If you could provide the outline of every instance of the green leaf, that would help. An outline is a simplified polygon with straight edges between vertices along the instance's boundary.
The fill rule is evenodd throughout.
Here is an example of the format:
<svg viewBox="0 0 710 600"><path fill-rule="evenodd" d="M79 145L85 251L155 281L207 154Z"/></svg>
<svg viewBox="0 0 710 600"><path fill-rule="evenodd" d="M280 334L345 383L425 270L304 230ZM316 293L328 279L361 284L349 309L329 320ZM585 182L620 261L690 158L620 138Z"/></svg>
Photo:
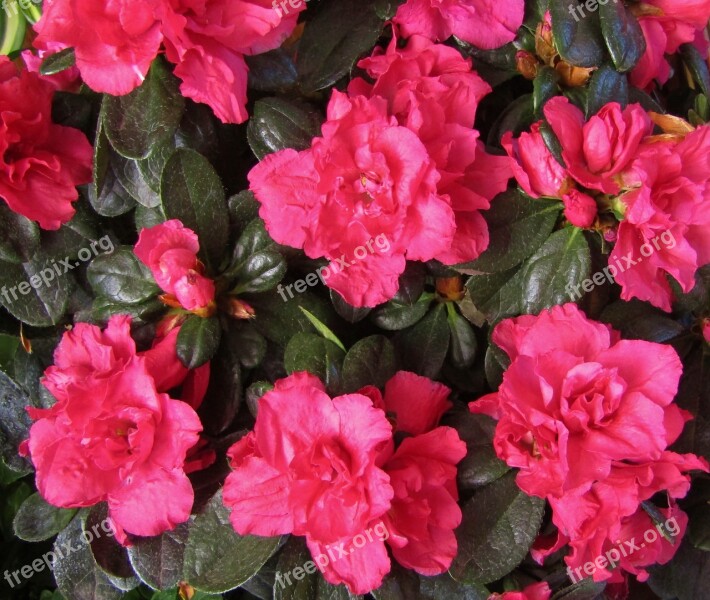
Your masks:
<svg viewBox="0 0 710 600"><path fill-rule="evenodd" d="M347 353L343 362L342 372L344 393L353 393L368 385L372 385L379 388L384 388L385 384L396 373L396 359L393 345L386 337L379 335L373 335L362 339L355 343Z"/></svg>
<svg viewBox="0 0 710 600"><path fill-rule="evenodd" d="M450 335L444 305L438 304L420 321L412 327L399 333L395 343L403 362L404 368L420 375L434 379L438 374L444 362L449 345Z"/></svg>
<svg viewBox="0 0 710 600"><path fill-rule="evenodd" d="M164 60L159 58L153 63L142 85L127 95L121 96L104 95L102 110L102 119L106 134L114 149L126 158L143 159L149 156L156 145L173 136L182 118L185 102L179 90L179 81L169 70Z"/></svg>
<svg viewBox="0 0 710 600"><path fill-rule="evenodd" d="M338 315L350 323L355 323L361 321L369 315L372 309L367 307L355 307L348 304L340 294L331 288L329 292L332 305Z"/></svg>
<svg viewBox="0 0 710 600"><path fill-rule="evenodd" d="M273 590L273 600L315 600L319 580L320 576L306 544L301 537L291 536L286 543L280 554L276 567L276 575ZM309 564L310 573L306 572L304 565Z"/></svg>
<svg viewBox="0 0 710 600"><path fill-rule="evenodd" d="M40 234L38 226L27 218L12 211L3 201L0 205L0 260L15 263L22 263L30 260L39 248Z"/></svg>
<svg viewBox="0 0 710 600"><path fill-rule="evenodd" d="M110 143L105 133L101 119L98 126L94 148L93 167L93 179L88 188L88 199L92 207L99 215L109 217L119 216L131 210L136 204L135 200L126 190L118 179L111 164L111 150Z"/></svg>
<svg viewBox="0 0 710 600"><path fill-rule="evenodd" d="M230 329L222 335L218 351L212 360L210 367L210 379L208 389L204 399L198 410L205 433L215 436L222 434L232 423L241 405L243 388L242 373L239 362L238 355L243 343L243 338Z"/></svg>
<svg viewBox="0 0 710 600"><path fill-rule="evenodd" d="M536 116L542 118L543 115L542 110L547 101L558 94L558 84L559 76L556 70L548 66L543 66L539 71L533 82L534 86L533 99L533 106Z"/></svg>
<svg viewBox="0 0 710 600"><path fill-rule="evenodd" d="M207 264L216 267L221 261L228 243L229 221L225 195L221 180L207 159L198 153L188 149L178 149L168 161L162 173L161 188L161 198L165 214L168 219L179 219L185 227L192 229L198 236L200 243L200 253L205 257Z"/></svg>
<svg viewBox="0 0 710 600"><path fill-rule="evenodd" d="M650 571L651 575L648 581L649 586L660 598L676 598L684 600L699 599L704 598L707 594L707 583L710 578L710 553L694 548L688 539L684 541L671 561L663 565L654 566Z"/></svg>
<svg viewBox="0 0 710 600"><path fill-rule="evenodd" d="M191 315L181 327L177 340L177 354L183 364L189 369L194 369L210 361L216 353L219 346L221 335L221 327L219 321L216 317L206 318Z"/></svg>
<svg viewBox="0 0 710 600"><path fill-rule="evenodd" d="M245 190L229 198L228 203L228 207L230 222L233 228L242 234L248 225L255 221L258 222L259 210L260 205L251 191ZM263 230L263 221L261 221L261 226Z"/></svg>
<svg viewBox="0 0 710 600"><path fill-rule="evenodd" d="M612 65L603 65L593 73L589 84L587 98L586 113L588 118L596 114L605 105L611 102L618 102L623 108L628 104L629 94L629 85L626 76L616 71Z"/></svg>
<svg viewBox="0 0 710 600"><path fill-rule="evenodd" d="M684 63L700 88L705 95L710 95L710 74L708 66L705 59L698 49L692 44L684 44L680 46L680 54Z"/></svg>
<svg viewBox="0 0 710 600"><path fill-rule="evenodd" d="M446 417L445 424L452 426L456 429L460 438L467 444L467 455L458 466L458 485L461 490L476 490L492 483L507 473L510 469L505 462L497 457L493 444L496 426L496 421L485 415L473 414L466 410L457 410Z"/></svg>
<svg viewBox="0 0 710 600"><path fill-rule="evenodd" d="M637 19L632 15L630 9L625 6L623 2L600 3L598 8L602 34L617 71L626 72L634 68L643 55L646 49L646 40Z"/></svg>
<svg viewBox="0 0 710 600"><path fill-rule="evenodd" d="M345 353L346 348L333 332L313 314L300 305L299 308L314 327L324 338L330 341L340 348Z"/></svg>
<svg viewBox="0 0 710 600"><path fill-rule="evenodd" d="M65 272L66 267L45 259L36 259L19 265L0 262L0 303L16 318L31 326L44 327L58 324L65 312L73 284L73 278L70 272ZM71 269L75 268L76 264L70 264Z"/></svg>
<svg viewBox="0 0 710 600"><path fill-rule="evenodd" d="M372 49L381 33L384 21L377 13L377 3L371 0L339 0L338 2L325 4L312 20L307 21L300 43L297 64L301 89L307 94L328 88L349 73L358 58Z"/></svg>
<svg viewBox="0 0 710 600"><path fill-rule="evenodd" d="M478 344L475 333L468 321L463 317L457 313L452 303L447 303L447 320L451 336L451 340L449 352L453 366L460 369L465 369L471 366L475 362L478 346Z"/></svg>
<svg viewBox="0 0 710 600"><path fill-rule="evenodd" d="M263 251L249 256L240 270L236 283L233 289L233 293L239 295L247 293L253 293L264 292L274 288L283 278L287 269L286 261L280 253L275 251Z"/></svg>
<svg viewBox="0 0 710 600"><path fill-rule="evenodd" d="M583 67L592 67L599 66L603 61L606 54L600 26L598 13L586 11L583 17L572 13L569 9L569 4L565 2L551 2L549 7L551 15L553 35L556 48L563 59L573 65Z"/></svg>
<svg viewBox="0 0 710 600"><path fill-rule="evenodd" d="M510 364L510 359L504 351L494 344L490 343L487 349L485 357L485 365L484 365L487 383L492 390L497 390L501 384L503 379L503 375L505 371Z"/></svg>
<svg viewBox="0 0 710 600"><path fill-rule="evenodd" d="M494 322L505 317L517 315L522 312L521 288L523 281L523 268L514 268L510 270L489 275L480 275L471 277L466 284L471 299L475 306L486 318L490 322Z"/></svg>
<svg viewBox="0 0 710 600"><path fill-rule="evenodd" d="M591 256L588 244L581 230L569 227L552 234L539 250L522 266L522 307L524 313L535 314L553 305L568 302L570 298L568 289L581 282L589 276L591 265Z"/></svg>
<svg viewBox="0 0 710 600"><path fill-rule="evenodd" d="M267 155L288 148L303 150L310 147L312 139L320 134L321 125L323 118L319 110L312 106L299 101L280 98L266 98L256 102L247 129L248 142L252 150L260 161Z"/></svg>
<svg viewBox="0 0 710 600"><path fill-rule="evenodd" d="M182 578L183 566L183 558L188 535L188 524L184 523L176 526L173 530L167 531L159 536L135 538L132 545L128 548L129 559L135 572L145 584L154 589L165 589L176 586Z"/></svg>
<svg viewBox="0 0 710 600"><path fill-rule="evenodd" d="M288 374L300 371L307 371L315 375L325 383L327 388L334 392L339 392L342 384L342 366L345 355L344 351L329 340L314 334L306 333L298 333L291 339L286 348L284 356L284 366Z"/></svg>
<svg viewBox="0 0 710 600"><path fill-rule="evenodd" d="M78 514L71 522L58 536L54 545L54 551L57 558L54 564L54 574L59 590L65 598L73 600L119 600L122 596L122 591L113 585L108 575L99 568L91 552L90 546L84 540L82 536L84 531L82 520ZM72 552L66 551L69 547L73 548Z"/></svg>
<svg viewBox="0 0 710 600"><path fill-rule="evenodd" d="M111 158L111 162L114 173L125 190L141 205L147 208L156 208L161 202L159 193L149 185L139 166L139 161L125 158L117 154L113 154Z"/></svg>
<svg viewBox="0 0 710 600"><path fill-rule="evenodd" d="M497 580L509 573L524 559L538 532L542 521L545 503L542 499L528 496L519 489L515 481L515 473L511 472L478 491L463 507L463 523L456 531L459 551L450 568L451 575L458 581L464 583L487 583Z"/></svg>
<svg viewBox="0 0 710 600"><path fill-rule="evenodd" d="M627 339L639 339L659 343L666 343L683 333L685 329L682 325L662 311L642 301L634 299L629 302L619 300L607 306L602 313L599 320L609 324L616 329L622 332L623 337Z"/></svg>
<svg viewBox="0 0 710 600"><path fill-rule="evenodd" d="M523 131L527 131L536 119L533 94L525 94L516 98L506 107L492 126L487 139L487 145L495 147L500 147L501 138L505 132L511 131L515 137L519 136Z"/></svg>
<svg viewBox="0 0 710 600"><path fill-rule="evenodd" d="M123 246L116 249L115 253L99 255L91 263L87 271L87 278L95 293L105 297L113 302L128 304L139 304L155 296L159 291L148 268L140 261L133 251L133 247Z"/></svg>
<svg viewBox="0 0 710 600"><path fill-rule="evenodd" d="M290 54L282 47L271 51L252 56L244 56L249 68L248 81L249 89L267 93L286 93L296 86L297 72L295 64Z"/></svg>
<svg viewBox="0 0 710 600"><path fill-rule="evenodd" d="M420 577L420 592L423 598L434 600L447 600L451 599L464 600L488 600L491 596L490 592L483 586L478 584L472 585L464 585L454 580L448 573L445 573L434 577Z"/></svg>
<svg viewBox="0 0 710 600"><path fill-rule="evenodd" d="M65 49L50 55L43 59L39 71L42 76L49 76L57 74L76 65L76 56L73 48L65 48Z"/></svg>
<svg viewBox="0 0 710 600"><path fill-rule="evenodd" d="M595 582L590 579L584 579L571 586L569 586L559 591L552 596L550 600L602 600L607 597L602 595L606 586L606 582Z"/></svg>
<svg viewBox="0 0 710 600"><path fill-rule="evenodd" d="M124 591L128 591L134 589L140 585L140 581L136 576L129 561L127 549L116 540L108 520L109 516L107 503L102 502L90 508L84 523L85 536L90 546L91 552L99 568L106 574L113 585Z"/></svg>
<svg viewBox="0 0 710 600"><path fill-rule="evenodd" d="M229 519L229 510L223 505L221 490L208 503L203 512L190 519L188 538L184 554L184 565L183 578L196 589L209 593L221 593L234 589L252 577L278 548L280 541L279 537L268 538L253 536L241 536L235 533Z"/></svg>
<svg viewBox="0 0 710 600"><path fill-rule="evenodd" d="M35 542L47 540L62 531L69 523L76 513L76 509L64 509L53 506L46 502L39 494L35 493L24 501L14 518L13 525L15 535L24 541Z"/></svg>
<svg viewBox="0 0 710 600"><path fill-rule="evenodd" d="M477 260L456 267L461 270L488 273L507 271L519 264L537 250L549 236L552 231L561 210L561 204L557 201L531 198L521 191L514 190L501 193L492 201L490 209L482 213L488 225L490 240L489 246Z"/></svg>

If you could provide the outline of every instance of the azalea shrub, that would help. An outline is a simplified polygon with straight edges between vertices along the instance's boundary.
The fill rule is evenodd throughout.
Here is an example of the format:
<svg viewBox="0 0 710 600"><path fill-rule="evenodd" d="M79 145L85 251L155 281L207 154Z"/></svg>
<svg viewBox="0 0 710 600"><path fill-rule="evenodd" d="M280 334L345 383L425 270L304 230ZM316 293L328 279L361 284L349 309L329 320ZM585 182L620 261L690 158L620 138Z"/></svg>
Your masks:
<svg viewBox="0 0 710 600"><path fill-rule="evenodd" d="M52 600L451 600L703 600L710 570L710 0L577 1L519 0L6 0L0 13L0 590L0 598Z"/></svg>

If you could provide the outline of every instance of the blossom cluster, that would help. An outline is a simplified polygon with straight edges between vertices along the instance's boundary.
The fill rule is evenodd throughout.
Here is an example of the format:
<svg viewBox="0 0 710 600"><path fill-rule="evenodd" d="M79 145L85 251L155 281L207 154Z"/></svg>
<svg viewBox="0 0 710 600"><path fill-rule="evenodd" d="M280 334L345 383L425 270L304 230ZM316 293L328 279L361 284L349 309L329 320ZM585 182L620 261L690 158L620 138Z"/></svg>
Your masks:
<svg viewBox="0 0 710 600"><path fill-rule="evenodd" d="M429 577L447 571L456 553L457 543L454 531L461 521L456 482L456 466L466 454L466 446L453 428L437 426L441 415L452 405L447 399L450 390L446 386L409 372L401 371L388 381L383 392L371 385L356 393L329 398L321 381L304 371L280 380L260 399L255 429L233 446L228 453L233 472L225 480L224 501L231 510L231 521L237 533L270 536L289 533L305 537L313 558L325 554L327 547L352 547L353 536L382 524L388 533L387 543L399 564ZM379 587L391 567L384 539L376 539L361 551L355 550L320 568L330 583L345 583L350 591L358 595ZM395 446L395 434L408 436Z"/></svg>
<svg viewBox="0 0 710 600"><path fill-rule="evenodd" d="M668 493L668 507L660 510L664 518L676 518L683 536L688 519L674 500L686 496L690 485L689 470L709 471L707 461L692 454L678 454L668 450L692 415L673 403L682 371L681 361L672 347L639 340L621 340L619 334L608 326L589 320L573 303L555 307L536 316L523 316L502 321L493 332L493 341L512 359L499 390L470 404L470 410L498 418L494 446L499 457L518 469L517 484L528 494L548 499L558 533L551 538L540 538L531 553L539 561L568 544L572 551L565 559L571 570L590 563L621 541L639 537L654 524L641 504L659 492ZM624 581L623 571L635 574L642 581L649 576L643 567L669 561L679 546L660 536L640 552L623 556L617 565L594 568L594 580Z"/></svg>
<svg viewBox="0 0 710 600"><path fill-rule="evenodd" d="M573 225L584 228L601 227L600 216L613 210L621 221L604 233L608 241L616 241L609 262L617 262L623 257L638 257L638 266L619 273L615 280L621 285L623 299L640 298L667 311L671 310L672 292L667 276L672 276L686 293L694 287L696 269L710 262L710 247L706 233L710 225L710 214L705 207L710 197L710 127L704 125L697 128L673 121L671 126L683 128L682 132L660 136L653 134L653 116L664 126L667 122L659 115L650 115L637 103L622 109L618 103L608 103L596 114L586 121L581 110L562 97L555 97L544 106L545 117L561 145L561 163L553 155L543 137L540 121L516 140L510 131L503 136L503 145L511 158L516 179L525 192L536 198L543 196L562 199L566 217ZM677 244L660 248L647 259L641 247L660 235L673 236Z"/></svg>

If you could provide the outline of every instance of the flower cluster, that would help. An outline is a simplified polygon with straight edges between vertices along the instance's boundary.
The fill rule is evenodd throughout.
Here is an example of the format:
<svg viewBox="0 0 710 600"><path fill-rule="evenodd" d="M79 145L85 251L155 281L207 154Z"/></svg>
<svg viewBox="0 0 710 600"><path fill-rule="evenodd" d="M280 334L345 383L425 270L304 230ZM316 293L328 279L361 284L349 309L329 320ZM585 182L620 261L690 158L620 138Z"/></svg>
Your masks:
<svg viewBox="0 0 710 600"><path fill-rule="evenodd" d="M128 533L141 536L157 535L187 520L191 512L194 493L185 471L204 466L214 459L204 455L186 463L187 456L196 449L202 427L195 410L205 395L210 365L190 372L178 361L175 349L178 328L154 343L153 349L138 353L130 332L130 317L115 316L104 331L95 326L80 323L64 335L55 352L55 364L47 369L43 383L57 401L50 409L27 408L34 421L24 449L31 457L37 472L37 488L47 501L59 507L87 507L106 500L116 537L125 543ZM166 392L183 385L184 397L180 400L170 397Z"/></svg>
<svg viewBox="0 0 710 600"><path fill-rule="evenodd" d="M303 371L276 382L275 387L260 399L255 429L229 449L229 456L233 470L224 484L224 502L231 510L231 521L237 533L270 536L290 533L305 537L313 557L324 554L328 547L352 547L352 538L381 523L389 533L388 541L397 562L427 576L445 572L456 554L457 544L453 531L461 521L456 484L456 464L464 457L467 449L453 428L436 426L442 414L449 408L447 387L412 373L400 371L386 384L384 395L375 387L367 387L356 393L330 398L319 379ZM384 540L376 540L363 551L353 550L325 567L322 575L332 583L345 583L352 593L361 594L378 587L391 566ZM395 449L393 434L399 432L409 434Z"/></svg>
<svg viewBox="0 0 710 600"><path fill-rule="evenodd" d="M107 3L102 0L94 0L78 3L71 0L46 0L42 20L34 27L39 35L35 43L40 47L54 45L62 48L73 47L76 55L76 63L83 79L92 89L114 95L125 95L140 85L147 73L151 64L162 48L168 60L176 65L175 73L182 81L181 91L186 97L209 105L223 122L240 123L247 119L246 105L247 67L244 57L265 52L279 46L295 27L299 12L305 8L305 4L287 15L275 10L269 0L146 0L139 2L128 0Z"/></svg>
<svg viewBox="0 0 710 600"><path fill-rule="evenodd" d="M568 543L573 550L565 561L573 569L592 561L618 542L654 525L640 505L658 492L668 492L669 507L662 511L666 517L683 515L673 500L686 495L690 482L687 472L694 469L708 471L708 463L692 454L680 455L667 450L680 434L691 415L673 403L683 367L672 347L638 340L623 340L609 327L589 320L573 303L555 307L536 316L524 316L502 321L494 330L493 341L512 359L499 391L470 404L471 411L486 414L498 419L494 444L498 456L519 470L517 484L528 494L548 498L559 533L555 541L542 540L536 554L539 560ZM625 556L616 569L595 567L594 579L620 581L624 570L647 578L643 566L669 561L678 547L661 538L641 552Z"/></svg>
<svg viewBox="0 0 710 600"><path fill-rule="evenodd" d="M562 164L553 156L542 135L540 122L516 139L507 131L503 138L503 144L511 159L516 179L524 191L535 198L543 196L559 198L564 202L566 218L575 226L586 228L594 226L603 229L609 225L601 222L599 212L613 213L622 221L607 241L617 241L610 258L610 263L627 256L642 256L642 246L664 233L677 241L672 247L660 247L637 266L617 275L624 299L641 298L667 311L671 310L672 292L666 275L672 276L686 293L694 287L696 269L710 262L710 247L705 233L710 225L710 215L704 206L710 196L710 127L702 126L696 129L687 124L684 132L659 137L653 135L653 119L636 103L622 109L618 103L607 104L586 122L581 110L562 97L555 97L544 106L545 117L560 143Z"/></svg>
<svg viewBox="0 0 710 600"><path fill-rule="evenodd" d="M507 159L487 153L477 131L472 128L478 103L491 89L471 68L471 63L452 48L415 35L401 50L394 39L385 52L378 52L358 64L376 80L372 85L359 78L351 82L347 95L334 91L321 137L314 139L310 149L300 152L284 150L268 156L249 173L251 188L261 203L261 214L272 237L280 243L304 249L308 257L334 259L378 235L385 233L392 246L386 254L369 256L346 272L331 276L327 283L354 306L376 306L395 295L406 260L425 261L436 259L448 265L475 260L489 245L488 229L479 211L489 208L491 199L506 188L511 174Z"/></svg>

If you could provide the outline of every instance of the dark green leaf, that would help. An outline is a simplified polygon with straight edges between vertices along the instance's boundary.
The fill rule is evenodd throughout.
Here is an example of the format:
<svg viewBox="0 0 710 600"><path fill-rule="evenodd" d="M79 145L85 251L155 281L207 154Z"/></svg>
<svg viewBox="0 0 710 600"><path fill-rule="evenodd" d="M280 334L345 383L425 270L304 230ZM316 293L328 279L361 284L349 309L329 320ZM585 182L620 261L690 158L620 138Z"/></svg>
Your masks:
<svg viewBox="0 0 710 600"><path fill-rule="evenodd" d="M511 472L478 491L463 507L463 524L456 530L459 551L449 571L457 581L476 584L492 582L511 572L525 557L540 528L545 504L542 499L528 496L519 489L515 481L515 473Z"/></svg>
<svg viewBox="0 0 710 600"><path fill-rule="evenodd" d="M211 360L219 346L221 335L221 327L218 319L214 317L210 318L204 318L196 316L192 316L182 325L177 338L177 354L183 364L190 369L194 369Z"/></svg>
<svg viewBox="0 0 710 600"><path fill-rule="evenodd" d="M266 98L255 103L253 114L250 119L247 130L247 134L250 147L259 160L263 159L266 155L288 148L303 150L310 147L312 139L320 134L320 129L323 118L319 110L312 106L296 100L289 100L281 98Z"/></svg>
<svg viewBox="0 0 710 600"><path fill-rule="evenodd" d="M552 234L539 250L522 266L522 307L524 313L535 314L555 304L563 304L569 301L571 287L583 281L589 274L591 266L591 258L589 246L581 230L569 227Z"/></svg>
<svg viewBox="0 0 710 600"><path fill-rule="evenodd" d="M84 524L85 537L89 542L92 554L97 564L108 576L113 585L123 590L131 590L138 586L140 582L136 576L130 563L126 547L122 545L115 539L113 531L110 526L107 503L103 502L92 507L89 511Z"/></svg>
<svg viewBox="0 0 710 600"><path fill-rule="evenodd" d="M38 226L27 218L12 211L4 202L0 202L0 260L13 263L22 263L31 260L39 247L40 239L40 234Z"/></svg>
<svg viewBox="0 0 710 600"><path fill-rule="evenodd" d="M606 582L595 582L590 579L584 579L571 586L569 586L559 591L552 596L551 600L601 600L607 597L602 595L606 586Z"/></svg>
<svg viewBox="0 0 710 600"><path fill-rule="evenodd" d="M281 254L275 251L264 251L250 255L246 260L239 272L236 284L232 290L236 294L265 292L273 288L281 281L287 270L286 262Z"/></svg>
<svg viewBox="0 0 710 600"><path fill-rule="evenodd" d="M249 89L257 90L261 92L272 93L283 93L290 90L296 85L297 73L295 64L289 53L282 47L271 51L252 56L244 56L249 68L248 83Z"/></svg>
<svg viewBox="0 0 710 600"><path fill-rule="evenodd" d="M122 596L122 592L113 585L108 575L101 570L94 559L89 545L84 540L82 519L77 515L71 522L68 527L59 534L54 545L54 551L57 557L54 563L54 574L59 590L65 598L69 598L73 600L119 600ZM67 552L68 547L72 548L73 552Z"/></svg>
<svg viewBox="0 0 710 600"><path fill-rule="evenodd" d="M692 600L705 598L707 594L707 583L710 578L710 553L694 548L689 540L685 540L671 561L664 565L654 567L650 570L651 576L647 583L658 596L665 599L676 598L680 600Z"/></svg>
<svg viewBox="0 0 710 600"><path fill-rule="evenodd" d="M599 66L603 61L606 54L597 12L588 11L581 5L584 15L581 19L578 13L571 13L568 2L551 2L549 7L551 12L553 35L556 48L563 59L573 65L583 67L592 67Z"/></svg>
<svg viewBox="0 0 710 600"><path fill-rule="evenodd" d="M133 543L128 549L129 557L133 568L143 582L154 589L166 589L177 585L182 578L183 564L183 557L188 535L188 524L180 524L173 530L167 531L159 536L136 538Z"/></svg>
<svg viewBox="0 0 710 600"><path fill-rule="evenodd" d="M184 564L183 579L199 590L209 593L222 593L237 587L253 576L276 550L280 541L279 537L268 538L252 536L241 536L235 533L230 522L228 509L223 505L221 492L218 492L209 502L203 512L190 519L189 532L184 554Z"/></svg>
<svg viewBox="0 0 710 600"><path fill-rule="evenodd" d="M618 72L610 65L604 65L593 73L590 81L588 90L586 112L588 118L597 113L603 106L611 102L618 102L623 108L628 104L629 92L629 85L626 76Z"/></svg>
<svg viewBox="0 0 710 600"><path fill-rule="evenodd" d="M170 73L164 60L160 59L154 61L142 85L127 95L121 96L105 95L102 108L102 119L106 134L114 149L127 158L143 159L149 156L157 144L169 139L175 132L182 118L185 102L179 90L179 80Z"/></svg>
<svg viewBox="0 0 710 600"><path fill-rule="evenodd" d="M498 458L493 446L496 422L488 416L473 414L466 410L457 410L446 416L443 424L453 426L458 432L460 438L467 444L467 455L458 466L458 483L461 490L474 490L488 485L507 473L510 469L505 462Z"/></svg>
<svg viewBox="0 0 710 600"><path fill-rule="evenodd" d="M0 302L13 316L29 325L40 327L50 326L59 323L66 309L73 283L72 273L66 271L66 267L45 259L36 259L20 265L0 262ZM69 265L72 269L78 265L73 263Z"/></svg>
<svg viewBox="0 0 710 600"><path fill-rule="evenodd" d="M478 346L476 336L471 326L466 319L457 313L453 307L453 304L447 304L448 313L447 320L451 335L450 354L452 363L456 368L463 369L470 367L475 362Z"/></svg>
<svg viewBox="0 0 710 600"><path fill-rule="evenodd" d="M500 142L504 132L511 131L516 138L521 133L528 130L532 124L536 119L533 94L525 94L516 98L508 105L500 115L490 130L487 141L488 145L493 147L500 146Z"/></svg>
<svg viewBox="0 0 710 600"><path fill-rule="evenodd" d="M117 248L114 253L97 256L91 263L87 271L87 277L95 293L117 303L134 304L139 304L156 295L159 291L148 268L140 261L133 251L132 247L125 246Z"/></svg>
<svg viewBox="0 0 710 600"><path fill-rule="evenodd" d="M234 229L241 233L249 224L258 219L260 205L251 191L246 190L229 198L228 203L230 222Z"/></svg>
<svg viewBox="0 0 710 600"><path fill-rule="evenodd" d="M542 118L542 110L546 102L558 93L558 84L559 76L556 70L548 66L543 66L539 71L533 82L534 86L533 99L533 106L536 116Z"/></svg>
<svg viewBox="0 0 710 600"><path fill-rule="evenodd" d="M66 48L58 52L50 55L42 60L39 71L42 76L49 76L57 74L76 65L76 58L73 48Z"/></svg>
<svg viewBox="0 0 710 600"><path fill-rule="evenodd" d="M457 266L458 269L487 273L507 271L519 264L537 250L550 235L561 210L561 203L554 201L531 198L521 191L513 190L498 195L492 202L490 209L482 213L487 222L490 236L490 244L486 251L475 261Z"/></svg>
<svg viewBox="0 0 710 600"><path fill-rule="evenodd" d="M632 70L644 54L646 47L645 37L637 20L623 2L609 1L605 3L599 3L599 15L602 33L607 47L617 70L621 72L626 72Z"/></svg>
<svg viewBox="0 0 710 600"><path fill-rule="evenodd" d="M240 407L242 398L242 376L239 361L237 357L242 345L242 337L232 331L221 336L219 349L212 361L210 367L210 377L209 386L203 402L200 406L198 412L205 431L209 435L217 436L225 431L232 423Z"/></svg>
<svg viewBox="0 0 710 600"><path fill-rule="evenodd" d="M161 183L161 198L165 214L168 219L179 219L187 227L195 231L199 238L201 254L205 256L207 264L216 267L221 261L227 245L229 221L225 195L221 180L207 159L195 151L180 148L169 159L163 171Z"/></svg>
<svg viewBox="0 0 710 600"><path fill-rule="evenodd" d="M320 576L306 544L301 537L291 536L286 543L280 554L276 567L276 574L273 589L274 600L315 600L318 583ZM306 564L310 573L305 570Z"/></svg>
<svg viewBox="0 0 710 600"><path fill-rule="evenodd" d="M683 44L680 48L680 53L684 63L692 75L695 81L706 96L710 94L710 72L705 58L693 44Z"/></svg>
<svg viewBox="0 0 710 600"><path fill-rule="evenodd" d="M343 362L342 374L343 378L343 393L353 393L368 385L372 385L379 388L384 388L386 382L395 374L396 366L394 347L388 339L380 335L375 335L360 340L354 344L347 353Z"/></svg>
<svg viewBox="0 0 710 600"><path fill-rule="evenodd" d="M339 293L331 289L330 294L331 301L336 312L344 319L350 323L355 323L361 321L370 313L372 309L365 307L354 307L347 303Z"/></svg>
<svg viewBox="0 0 710 600"><path fill-rule="evenodd" d="M679 323L660 310L644 302L635 299L629 302L620 300L607 306L602 313L599 320L608 323L621 332L625 339L639 339L659 343L665 343L684 332L685 328Z"/></svg>
<svg viewBox="0 0 710 600"><path fill-rule="evenodd" d="M503 379L503 374L511 362L506 353L492 342L487 349L485 359L485 367L486 379L491 389L497 390Z"/></svg>
<svg viewBox="0 0 710 600"><path fill-rule="evenodd" d="M522 310L521 288L523 283L523 268L515 268L504 272L487 275L473 276L466 283L470 298L475 306L486 318L490 322L494 322L502 318L519 314Z"/></svg>
<svg viewBox="0 0 710 600"><path fill-rule="evenodd" d="M76 513L76 509L63 509L48 504L37 492L24 501L14 518L13 525L15 535L21 539L30 542L37 542L47 540L62 531L69 523Z"/></svg>
<svg viewBox="0 0 710 600"><path fill-rule="evenodd" d="M444 362L449 345L450 334L447 322L445 307L440 304L434 307L423 319L410 328L400 333L396 343L397 348L402 358L404 368L426 377L436 378Z"/></svg>
<svg viewBox="0 0 710 600"><path fill-rule="evenodd" d="M289 374L300 371L307 371L317 376L325 383L327 388L333 391L340 391L342 383L342 367L345 353L332 342L318 335L307 333L298 333L291 339L286 348L284 358L284 363L286 370Z"/></svg>
<svg viewBox="0 0 710 600"><path fill-rule="evenodd" d="M111 158L111 163L114 173L125 190L141 205L148 208L154 208L160 205L160 194L150 186L139 167L139 161L125 158L115 153Z"/></svg>
<svg viewBox="0 0 710 600"><path fill-rule="evenodd" d="M384 21L377 13L377 3L370 0L339 0L338 2L326 4L314 18L307 22L300 44L297 63L301 88L308 93L328 88L348 73L360 56L372 49L381 33Z"/></svg>

